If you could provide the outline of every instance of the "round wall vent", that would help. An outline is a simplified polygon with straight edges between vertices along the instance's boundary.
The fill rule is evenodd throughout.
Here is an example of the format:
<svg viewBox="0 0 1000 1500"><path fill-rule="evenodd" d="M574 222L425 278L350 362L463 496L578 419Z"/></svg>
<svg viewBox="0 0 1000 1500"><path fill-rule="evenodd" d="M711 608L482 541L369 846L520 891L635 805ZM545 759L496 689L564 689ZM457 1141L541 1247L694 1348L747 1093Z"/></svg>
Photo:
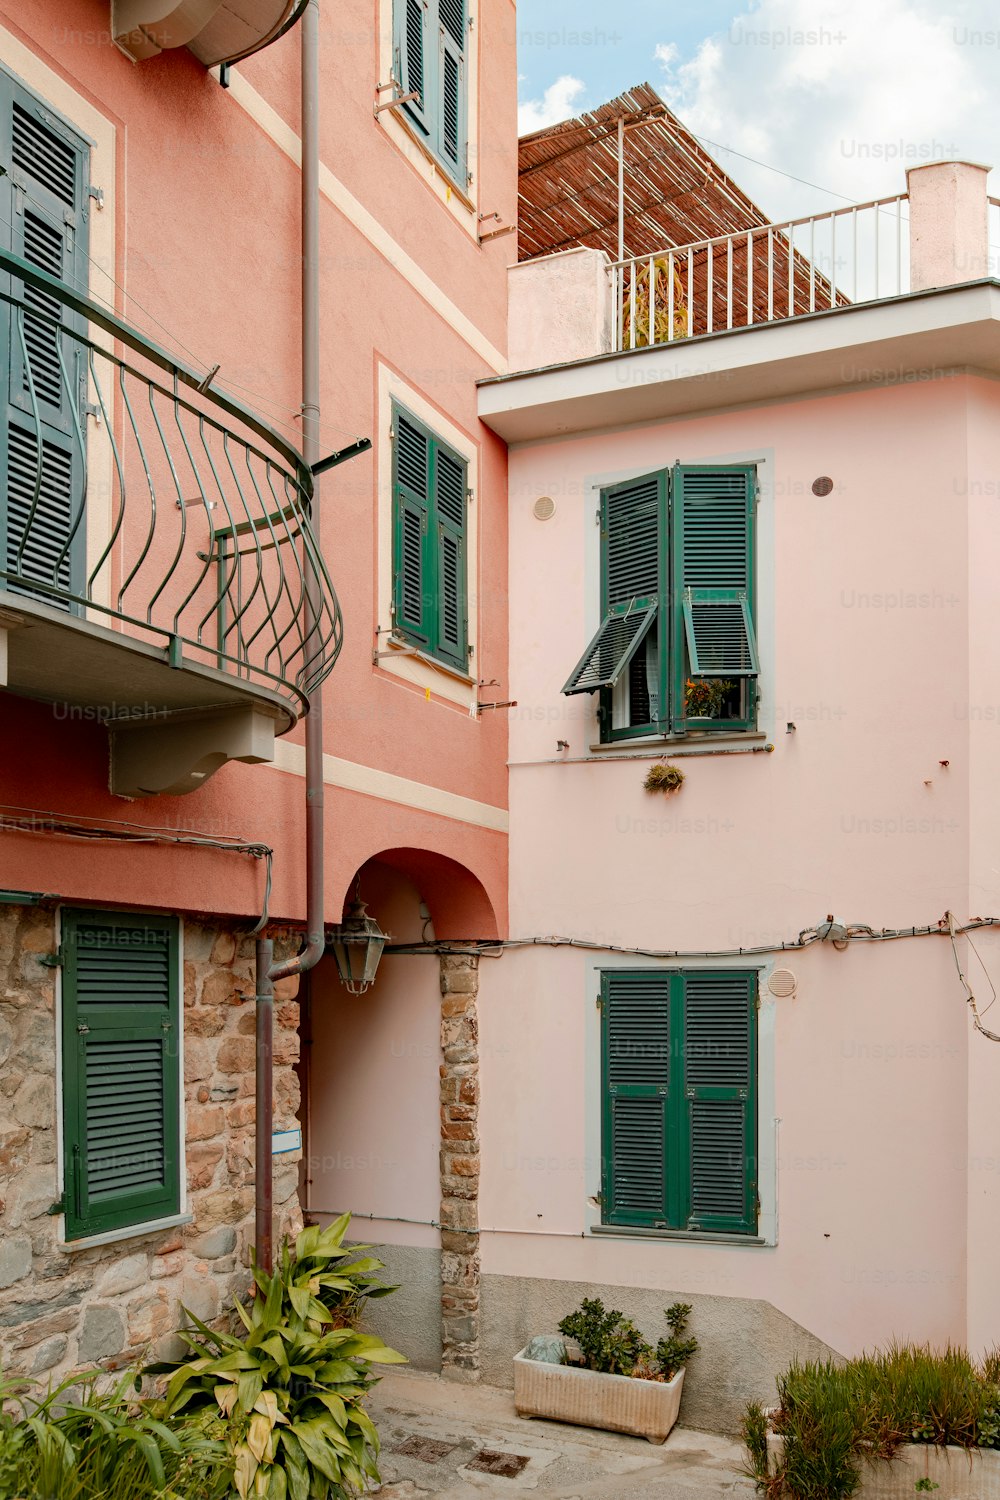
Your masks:
<svg viewBox="0 0 1000 1500"><path fill-rule="evenodd" d="M541 521L545 521L551 518L555 511L555 505L554 500L549 496L545 495L540 497L534 502L533 513L536 518Z"/></svg>
<svg viewBox="0 0 1000 1500"><path fill-rule="evenodd" d="M833 480L828 476L820 476L813 481L812 488L814 495L821 497L826 497L832 493L834 486Z"/></svg>
<svg viewBox="0 0 1000 1500"><path fill-rule="evenodd" d="M793 972L786 968L776 968L767 980L769 991L778 998L786 998L794 995L796 990L796 978Z"/></svg>

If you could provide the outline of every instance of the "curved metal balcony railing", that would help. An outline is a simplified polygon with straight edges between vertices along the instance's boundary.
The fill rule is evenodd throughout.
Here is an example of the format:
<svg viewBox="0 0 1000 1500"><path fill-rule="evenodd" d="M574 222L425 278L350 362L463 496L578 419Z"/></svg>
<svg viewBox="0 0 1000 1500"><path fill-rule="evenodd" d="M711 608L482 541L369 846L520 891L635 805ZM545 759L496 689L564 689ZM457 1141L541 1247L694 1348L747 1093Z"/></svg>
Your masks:
<svg viewBox="0 0 1000 1500"><path fill-rule="evenodd" d="M0 336L9 353L6 416L0 423L0 590L59 610L159 647L172 667L208 669L279 696L296 718L308 708L309 694L333 668L342 640L342 614L311 522L313 476L297 450L258 416L115 316L28 261L0 249Z"/></svg>

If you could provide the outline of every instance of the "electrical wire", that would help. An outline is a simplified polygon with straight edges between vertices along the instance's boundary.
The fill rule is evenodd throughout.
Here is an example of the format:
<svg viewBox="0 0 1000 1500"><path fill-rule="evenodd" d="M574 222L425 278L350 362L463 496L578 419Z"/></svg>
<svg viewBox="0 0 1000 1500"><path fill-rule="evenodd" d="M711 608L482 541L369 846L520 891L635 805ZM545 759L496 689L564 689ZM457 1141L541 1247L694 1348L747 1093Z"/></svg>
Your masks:
<svg viewBox="0 0 1000 1500"><path fill-rule="evenodd" d="M969 929L957 927L952 913L947 911L944 919L948 926L957 973L961 983L966 992L967 1002L971 1010L975 1029L992 1042L1000 1043L1000 1036L984 1027L981 1020L976 999L962 968L955 935Z"/></svg>
<svg viewBox="0 0 1000 1500"><path fill-rule="evenodd" d="M359 1212L351 1210L351 1220L359 1219L368 1221L429 1227L447 1232L474 1236L485 1235L518 1235L522 1236L588 1238L587 1231L531 1230L489 1227L478 1227L474 1229L455 1228L437 1221ZM344 1210L327 1210L308 1205L303 1210L305 1215L321 1215L325 1217L340 1217Z"/></svg>
<svg viewBox="0 0 1000 1500"><path fill-rule="evenodd" d="M255 935L267 925L273 878L273 848L261 842L242 840L235 836L215 836L192 830L172 830L159 825L147 825L118 820L108 820L103 823L89 815L80 814L67 817L50 811L10 804L0 804L0 832L25 833L48 833L58 837L75 838L108 842L144 843L165 846L184 846L215 849L224 852L242 853L265 861L265 880L261 915L249 935ZM7 814L18 815L12 821Z"/></svg>
<svg viewBox="0 0 1000 1500"><path fill-rule="evenodd" d="M387 945L384 953L396 955L416 955L427 953L499 957L503 949L533 947L572 947L590 951L607 952L669 960L710 959L763 956L804 949L826 939L830 923L830 919L816 928L805 929L795 938L771 944L713 950L676 950L624 945L592 939L555 935L525 938L436 940ZM886 942L949 933L949 914L936 923L905 928L877 930L862 923L843 927L843 939L838 935L836 942ZM1000 917L977 917L954 929L959 934L1000 925Z"/></svg>

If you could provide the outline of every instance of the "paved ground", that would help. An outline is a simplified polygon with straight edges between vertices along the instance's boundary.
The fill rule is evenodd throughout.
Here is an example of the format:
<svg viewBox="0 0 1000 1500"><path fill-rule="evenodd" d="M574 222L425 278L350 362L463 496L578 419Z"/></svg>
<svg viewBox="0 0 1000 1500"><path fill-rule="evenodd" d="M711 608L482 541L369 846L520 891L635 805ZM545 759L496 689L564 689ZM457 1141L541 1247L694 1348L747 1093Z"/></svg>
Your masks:
<svg viewBox="0 0 1000 1500"><path fill-rule="evenodd" d="M517 1417L511 1392L483 1386L469 1387L415 1371L389 1369L370 1399L370 1408L382 1439L380 1500L417 1500L431 1496L486 1500L533 1490L564 1500L596 1500L600 1497L639 1497L643 1500L690 1500L727 1495L736 1500L754 1500L754 1484L742 1473L740 1444L715 1435L677 1427L662 1447L641 1439Z"/></svg>

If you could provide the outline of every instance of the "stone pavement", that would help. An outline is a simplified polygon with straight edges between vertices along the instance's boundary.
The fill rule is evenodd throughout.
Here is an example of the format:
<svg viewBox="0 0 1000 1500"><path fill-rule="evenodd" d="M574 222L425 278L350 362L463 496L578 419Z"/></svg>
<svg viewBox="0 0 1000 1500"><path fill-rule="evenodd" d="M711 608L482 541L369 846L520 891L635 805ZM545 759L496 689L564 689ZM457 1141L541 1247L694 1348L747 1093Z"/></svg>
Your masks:
<svg viewBox="0 0 1000 1500"><path fill-rule="evenodd" d="M641 1439L557 1423L517 1418L511 1391L460 1384L416 1371L389 1369L368 1402L382 1440L380 1500L415 1500L438 1495L454 1500L486 1500L533 1491L568 1500L596 1500L600 1497L639 1497L643 1500L692 1500L729 1494L735 1500L754 1500L754 1485L741 1471L742 1447L728 1438L677 1427L662 1447Z"/></svg>

